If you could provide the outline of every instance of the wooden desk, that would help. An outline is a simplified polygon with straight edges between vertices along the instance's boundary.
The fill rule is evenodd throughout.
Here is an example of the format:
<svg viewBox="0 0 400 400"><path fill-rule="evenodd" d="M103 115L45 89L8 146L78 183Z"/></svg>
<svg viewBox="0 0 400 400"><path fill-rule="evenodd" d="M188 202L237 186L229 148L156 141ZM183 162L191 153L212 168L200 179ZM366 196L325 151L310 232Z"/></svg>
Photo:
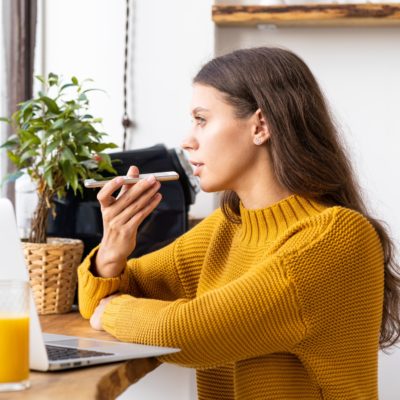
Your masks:
<svg viewBox="0 0 400 400"><path fill-rule="evenodd" d="M104 397L98 394L97 387L104 376L111 373L118 367L127 363L121 362L99 366L95 366L63 371L45 372L30 372L30 378L31 387L25 391L0 393L0 400L17 400L21 399L28 400L75 400L84 399L86 400L106 398L110 399L115 398L108 395ZM100 332L93 330L90 326L88 321L83 319L78 312L74 312L65 314L40 316L40 319L43 331L47 333L56 333L70 335L75 335L99 339L116 340L112 336L105 332ZM136 381L160 364L155 358L150 358L141 360L134 360L127 362L132 366L141 369L136 377L131 374L130 378L131 382Z"/></svg>

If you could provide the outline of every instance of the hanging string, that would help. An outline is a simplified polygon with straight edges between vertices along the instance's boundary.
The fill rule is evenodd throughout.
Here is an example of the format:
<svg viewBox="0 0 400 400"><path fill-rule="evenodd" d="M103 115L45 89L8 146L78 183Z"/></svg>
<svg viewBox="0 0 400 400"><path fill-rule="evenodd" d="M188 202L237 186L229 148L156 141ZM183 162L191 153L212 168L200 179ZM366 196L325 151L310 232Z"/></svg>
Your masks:
<svg viewBox="0 0 400 400"><path fill-rule="evenodd" d="M123 140L123 150L126 151L127 141L127 135L128 129L134 126L133 121L129 117L127 108L128 98L128 67L129 45L129 31L130 9L130 0L126 0L126 10L125 33L124 63L123 88L123 112L122 125L124 129Z"/></svg>

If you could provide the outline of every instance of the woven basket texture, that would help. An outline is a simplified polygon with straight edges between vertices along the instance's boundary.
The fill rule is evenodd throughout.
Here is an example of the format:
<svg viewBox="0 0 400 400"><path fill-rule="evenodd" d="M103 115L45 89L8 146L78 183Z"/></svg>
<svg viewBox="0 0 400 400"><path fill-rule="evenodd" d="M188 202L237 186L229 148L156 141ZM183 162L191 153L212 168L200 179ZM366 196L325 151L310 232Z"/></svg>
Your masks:
<svg viewBox="0 0 400 400"><path fill-rule="evenodd" d="M25 259L29 272L30 282L33 292L38 313L42 315L46 314L65 313L71 311L74 298L77 281L77 268L81 261L83 250L83 241L75 239L53 238L48 238L47 243L37 243L23 242Z"/></svg>

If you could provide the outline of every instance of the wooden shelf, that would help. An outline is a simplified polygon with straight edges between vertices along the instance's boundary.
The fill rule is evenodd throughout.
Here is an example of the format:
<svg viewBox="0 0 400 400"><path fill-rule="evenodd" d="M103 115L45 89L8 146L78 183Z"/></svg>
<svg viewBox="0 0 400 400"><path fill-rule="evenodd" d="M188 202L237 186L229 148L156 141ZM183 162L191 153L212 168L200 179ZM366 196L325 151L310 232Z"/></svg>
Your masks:
<svg viewBox="0 0 400 400"><path fill-rule="evenodd" d="M400 3L391 3L373 4L369 3L357 4L322 4L310 3L302 5L244 6L214 5L212 9L212 17L214 22L219 26L256 26L260 25L295 26L400 26Z"/></svg>

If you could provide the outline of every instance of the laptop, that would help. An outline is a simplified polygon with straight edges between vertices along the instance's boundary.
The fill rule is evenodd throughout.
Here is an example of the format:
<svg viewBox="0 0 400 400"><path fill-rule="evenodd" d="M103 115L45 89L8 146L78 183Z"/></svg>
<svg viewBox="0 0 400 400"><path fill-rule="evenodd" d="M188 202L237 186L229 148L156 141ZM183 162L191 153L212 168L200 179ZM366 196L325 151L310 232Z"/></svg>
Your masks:
<svg viewBox="0 0 400 400"><path fill-rule="evenodd" d="M119 342L115 341L103 340L65 335L49 334L42 332L32 293L31 290L30 309L30 370L47 371L67 369L132 359L159 356L180 351L181 349ZM0 267L0 279L13 279L29 281L29 277L24 259L22 246L17 233L17 228L12 203L7 199L1 198L0 203L0 252L1 256Z"/></svg>

